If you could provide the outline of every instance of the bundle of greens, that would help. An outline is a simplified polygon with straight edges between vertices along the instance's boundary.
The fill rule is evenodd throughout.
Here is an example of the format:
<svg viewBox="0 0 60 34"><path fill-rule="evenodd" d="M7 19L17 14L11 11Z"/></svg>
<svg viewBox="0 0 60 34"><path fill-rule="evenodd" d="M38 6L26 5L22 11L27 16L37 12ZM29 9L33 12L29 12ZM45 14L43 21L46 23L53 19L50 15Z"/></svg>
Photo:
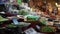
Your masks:
<svg viewBox="0 0 60 34"><path fill-rule="evenodd" d="M29 13L24 9L21 10L20 9L18 14L21 15L27 15Z"/></svg>
<svg viewBox="0 0 60 34"><path fill-rule="evenodd" d="M3 18L1 15L0 18L0 22L5 21L7 21L9 19Z"/></svg>
<svg viewBox="0 0 60 34"><path fill-rule="evenodd" d="M45 25L47 24L47 23L45 18L42 18L38 21L41 21L39 22Z"/></svg>
<svg viewBox="0 0 60 34"><path fill-rule="evenodd" d="M36 18L32 16L28 16L27 18L28 22L29 20L32 21L36 21Z"/></svg>
<svg viewBox="0 0 60 34"><path fill-rule="evenodd" d="M1 27L0 30L5 29Z"/></svg>
<svg viewBox="0 0 60 34"><path fill-rule="evenodd" d="M37 21L39 17L37 16L32 16L34 15L30 16L27 16L27 21Z"/></svg>
<svg viewBox="0 0 60 34"><path fill-rule="evenodd" d="M12 24L8 24L7 27L10 28L15 28L16 26Z"/></svg>
<svg viewBox="0 0 60 34"><path fill-rule="evenodd" d="M44 32L55 32L56 30L56 29L49 26L45 26L41 28L41 31Z"/></svg>

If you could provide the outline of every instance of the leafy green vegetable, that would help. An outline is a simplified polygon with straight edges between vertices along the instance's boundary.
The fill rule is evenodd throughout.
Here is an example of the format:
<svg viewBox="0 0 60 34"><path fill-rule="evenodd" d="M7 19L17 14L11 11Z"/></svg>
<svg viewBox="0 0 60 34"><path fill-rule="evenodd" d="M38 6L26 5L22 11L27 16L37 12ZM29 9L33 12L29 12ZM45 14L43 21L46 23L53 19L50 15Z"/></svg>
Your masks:
<svg viewBox="0 0 60 34"><path fill-rule="evenodd" d="M3 19L2 15L1 17L0 15L0 20Z"/></svg>
<svg viewBox="0 0 60 34"><path fill-rule="evenodd" d="M3 18L1 15L0 18L0 22L5 21L7 21L9 19Z"/></svg>
<svg viewBox="0 0 60 34"><path fill-rule="evenodd" d="M18 2L19 6L22 2L22 0L17 0L17 4Z"/></svg>
<svg viewBox="0 0 60 34"><path fill-rule="evenodd" d="M57 31L53 28L49 26L44 26L46 27L42 27L41 30L43 32L53 32Z"/></svg>
<svg viewBox="0 0 60 34"><path fill-rule="evenodd" d="M3 29L5 28L0 28L0 30Z"/></svg>
<svg viewBox="0 0 60 34"><path fill-rule="evenodd" d="M12 28L17 27L12 24L9 24L8 27L10 28Z"/></svg>
<svg viewBox="0 0 60 34"><path fill-rule="evenodd" d="M41 18L40 21L42 24L46 25L47 22L46 21L44 18Z"/></svg>
<svg viewBox="0 0 60 34"><path fill-rule="evenodd" d="M27 15L29 13L25 10L20 10L19 13L19 15Z"/></svg>
<svg viewBox="0 0 60 34"><path fill-rule="evenodd" d="M36 21L38 18L38 16L27 16L27 20L30 21Z"/></svg>

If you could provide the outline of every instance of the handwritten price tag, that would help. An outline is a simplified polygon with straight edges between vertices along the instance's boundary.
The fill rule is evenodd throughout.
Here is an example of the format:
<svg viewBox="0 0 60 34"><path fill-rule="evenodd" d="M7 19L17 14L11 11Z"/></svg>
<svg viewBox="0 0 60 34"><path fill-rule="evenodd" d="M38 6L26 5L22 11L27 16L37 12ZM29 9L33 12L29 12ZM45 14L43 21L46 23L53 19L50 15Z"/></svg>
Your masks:
<svg viewBox="0 0 60 34"><path fill-rule="evenodd" d="M37 34L37 32L32 28L30 28L26 30L25 33L28 34Z"/></svg>

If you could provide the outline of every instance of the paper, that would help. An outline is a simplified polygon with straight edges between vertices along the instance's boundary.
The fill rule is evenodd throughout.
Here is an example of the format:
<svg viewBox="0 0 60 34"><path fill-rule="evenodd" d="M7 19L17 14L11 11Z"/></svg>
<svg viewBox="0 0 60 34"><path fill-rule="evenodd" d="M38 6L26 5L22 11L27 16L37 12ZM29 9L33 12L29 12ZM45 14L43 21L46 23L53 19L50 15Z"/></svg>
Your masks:
<svg viewBox="0 0 60 34"><path fill-rule="evenodd" d="M16 18L13 18L12 20L15 25L18 25L19 24Z"/></svg>
<svg viewBox="0 0 60 34"><path fill-rule="evenodd" d="M13 0L10 0L10 2L13 2Z"/></svg>
<svg viewBox="0 0 60 34"><path fill-rule="evenodd" d="M49 22L45 24L48 25L53 25L54 23L55 22L51 22L47 21Z"/></svg>
<svg viewBox="0 0 60 34"><path fill-rule="evenodd" d="M32 28L30 28L26 30L25 33L28 34L37 34L37 32Z"/></svg>
<svg viewBox="0 0 60 34"><path fill-rule="evenodd" d="M39 29L40 29L40 26L36 25L36 28Z"/></svg>

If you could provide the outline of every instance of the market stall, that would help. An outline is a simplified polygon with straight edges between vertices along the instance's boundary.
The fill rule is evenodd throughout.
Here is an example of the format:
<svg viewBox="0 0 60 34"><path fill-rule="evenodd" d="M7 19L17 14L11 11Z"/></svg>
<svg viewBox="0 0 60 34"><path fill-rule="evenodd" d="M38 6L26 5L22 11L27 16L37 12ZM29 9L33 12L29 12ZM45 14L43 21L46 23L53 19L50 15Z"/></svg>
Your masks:
<svg viewBox="0 0 60 34"><path fill-rule="evenodd" d="M45 0L41 1L43 0L37 0L39 1L35 0L31 1L33 0L28 1L30 0L26 1L28 0L24 1L26 0L15 0L13 1L11 0L3 3L5 7L3 7L0 9L0 29L0 34L60 34L60 16L58 15L59 13L58 12L59 8L55 6L54 6L50 3L48 3L48 0L44 1ZM1 10L3 8L5 8L6 6L6 10L4 9L5 10ZM1 3L0 5L1 7ZM1 0L1 2L2 2L2 1ZM46 1L47 1L47 2L46 3ZM53 1L52 0L52 2L53 2ZM32 4L31 5L31 3L32 3ZM57 8L58 8L58 9L57 10Z"/></svg>

